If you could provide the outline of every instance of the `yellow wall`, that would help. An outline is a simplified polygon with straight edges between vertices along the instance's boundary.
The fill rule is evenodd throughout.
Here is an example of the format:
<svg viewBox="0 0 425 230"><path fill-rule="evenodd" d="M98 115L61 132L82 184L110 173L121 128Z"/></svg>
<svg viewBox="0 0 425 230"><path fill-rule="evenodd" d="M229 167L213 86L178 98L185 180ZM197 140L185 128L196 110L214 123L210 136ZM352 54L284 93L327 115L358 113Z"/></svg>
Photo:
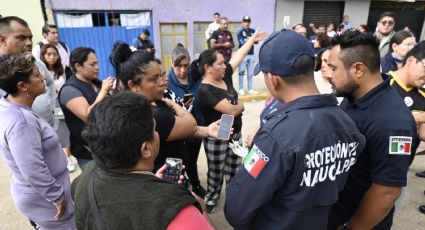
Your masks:
<svg viewBox="0 0 425 230"><path fill-rule="evenodd" d="M8 16L17 16L23 19L28 23L31 30L33 34L33 44L38 43L42 38L41 29L44 24L43 17L41 9L40 0L0 0L0 13L3 17Z"/></svg>

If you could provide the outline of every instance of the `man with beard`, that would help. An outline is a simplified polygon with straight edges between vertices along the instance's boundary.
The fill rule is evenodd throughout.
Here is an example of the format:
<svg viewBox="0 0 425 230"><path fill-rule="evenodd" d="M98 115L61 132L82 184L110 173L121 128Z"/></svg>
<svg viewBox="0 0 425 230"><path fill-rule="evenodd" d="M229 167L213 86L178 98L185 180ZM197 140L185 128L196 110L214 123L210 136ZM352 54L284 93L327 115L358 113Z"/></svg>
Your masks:
<svg viewBox="0 0 425 230"><path fill-rule="evenodd" d="M335 73L328 78L336 95L344 97L341 107L354 121L366 139L366 146L364 151L359 157L356 163L349 172L349 176L346 185L339 195L339 199L330 212L328 228L334 230L338 228L343 229L390 229L392 224L394 204L401 192L402 187L406 187L407 173L418 143L416 124L411 113L397 93L391 87L388 80L384 82L380 72L380 59L377 41L372 36L355 31L350 31L334 38L328 64Z"/></svg>

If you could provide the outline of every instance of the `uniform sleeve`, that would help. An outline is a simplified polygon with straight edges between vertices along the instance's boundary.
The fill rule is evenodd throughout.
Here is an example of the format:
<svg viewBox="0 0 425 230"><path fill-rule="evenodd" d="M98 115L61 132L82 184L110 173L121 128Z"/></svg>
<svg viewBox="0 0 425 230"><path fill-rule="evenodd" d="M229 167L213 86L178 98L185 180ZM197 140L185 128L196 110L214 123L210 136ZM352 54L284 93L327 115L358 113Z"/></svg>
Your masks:
<svg viewBox="0 0 425 230"><path fill-rule="evenodd" d="M158 133L161 141L165 141L167 139L171 132L173 128L175 123L175 119L174 114L169 111L163 110L164 109L160 109L155 112L154 113L154 118L156 122L156 130Z"/></svg>
<svg viewBox="0 0 425 230"><path fill-rule="evenodd" d="M56 183L55 179L51 174L49 169L44 160L42 145L41 132L39 128L32 125L24 124L19 124L8 134L7 139L9 145L10 151L23 177L30 186L48 201L57 204L61 203L64 199L63 194L63 189L61 185Z"/></svg>
<svg viewBox="0 0 425 230"><path fill-rule="evenodd" d="M285 155L279 144L275 141L273 137L264 131L260 131L255 137L251 148L248 155L232 180L226 190L226 198L224 210L225 216L229 223L235 228L248 229L259 208L271 201L275 192L283 185L291 167L285 159Z"/></svg>
<svg viewBox="0 0 425 230"><path fill-rule="evenodd" d="M370 125L376 130L366 138L368 139L367 153L370 154L369 160L369 164L371 167L371 178L373 183L379 184L384 186L403 187L407 185L407 172L412 160L412 157L416 148L416 141L417 139L416 130L411 130L407 127L399 128L388 128L384 130L376 128L378 126Z"/></svg>

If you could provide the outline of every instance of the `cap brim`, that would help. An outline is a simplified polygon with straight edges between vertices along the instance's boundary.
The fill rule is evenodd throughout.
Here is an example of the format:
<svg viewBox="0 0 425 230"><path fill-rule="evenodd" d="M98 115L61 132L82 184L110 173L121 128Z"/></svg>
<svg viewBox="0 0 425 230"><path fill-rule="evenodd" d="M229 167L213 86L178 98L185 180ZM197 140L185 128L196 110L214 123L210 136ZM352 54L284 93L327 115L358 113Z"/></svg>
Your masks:
<svg viewBox="0 0 425 230"><path fill-rule="evenodd" d="M260 64L258 63L257 63L254 68L254 73L253 71L255 77L256 76L261 72Z"/></svg>

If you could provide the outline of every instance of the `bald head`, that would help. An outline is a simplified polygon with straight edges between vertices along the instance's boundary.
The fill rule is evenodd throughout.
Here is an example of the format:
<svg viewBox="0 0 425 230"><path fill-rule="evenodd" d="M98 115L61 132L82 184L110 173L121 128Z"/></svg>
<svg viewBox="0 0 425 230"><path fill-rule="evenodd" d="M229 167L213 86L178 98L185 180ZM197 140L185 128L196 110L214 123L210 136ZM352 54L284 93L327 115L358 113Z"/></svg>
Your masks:
<svg viewBox="0 0 425 230"><path fill-rule="evenodd" d="M32 47L32 34L29 28L27 23L22 19L18 17L14 16L4 17L4 18L0 19L0 55L5 55L15 53L19 53L27 51L31 51Z"/></svg>

